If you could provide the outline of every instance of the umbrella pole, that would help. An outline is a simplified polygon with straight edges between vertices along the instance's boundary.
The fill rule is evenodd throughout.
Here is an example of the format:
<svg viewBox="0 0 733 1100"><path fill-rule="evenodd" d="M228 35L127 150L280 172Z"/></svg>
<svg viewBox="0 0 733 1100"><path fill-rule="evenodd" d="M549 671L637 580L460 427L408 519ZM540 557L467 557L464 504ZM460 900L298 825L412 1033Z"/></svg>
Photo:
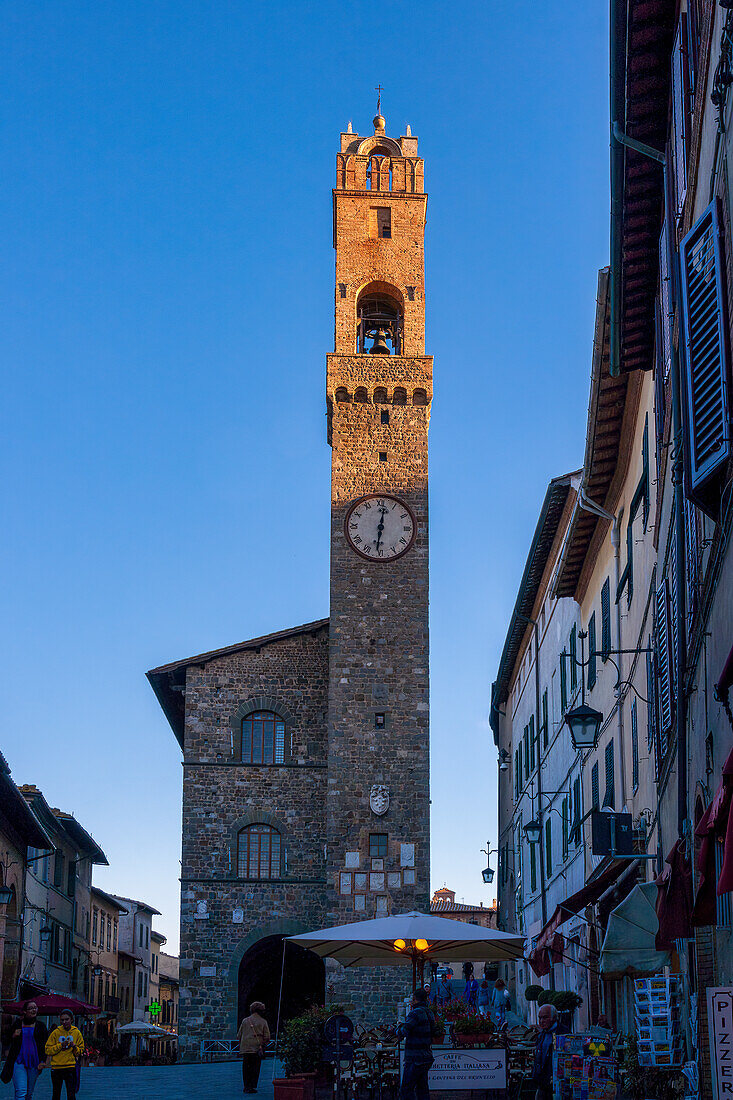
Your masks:
<svg viewBox="0 0 733 1100"><path fill-rule="evenodd" d="M414 995L417 985L417 960L415 954L413 950L412 959L412 989Z"/></svg>
<svg viewBox="0 0 733 1100"><path fill-rule="evenodd" d="M276 1064L279 1041L281 1008L283 989L285 960L286 938L283 938L283 951L281 969L281 974L278 1003L276 1028L275 1045L274 1060ZM273 1064L273 1076L275 1071L275 1064Z"/></svg>

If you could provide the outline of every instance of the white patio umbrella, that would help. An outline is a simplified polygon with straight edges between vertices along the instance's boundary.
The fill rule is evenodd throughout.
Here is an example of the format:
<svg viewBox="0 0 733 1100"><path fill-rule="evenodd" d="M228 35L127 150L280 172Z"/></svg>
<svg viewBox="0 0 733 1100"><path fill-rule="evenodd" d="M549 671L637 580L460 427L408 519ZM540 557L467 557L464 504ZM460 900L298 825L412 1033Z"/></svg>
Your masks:
<svg viewBox="0 0 733 1100"><path fill-rule="evenodd" d="M413 965L413 985L417 964L424 960L469 961L509 961L523 958L525 943L524 937L420 912L411 912L309 932L289 937L289 941L310 949L321 957L330 957L347 966Z"/></svg>
<svg viewBox="0 0 733 1100"><path fill-rule="evenodd" d="M162 1028L146 1021L133 1021L117 1028L117 1035L124 1035L150 1037L165 1037L171 1039L177 1038L176 1036Z"/></svg>

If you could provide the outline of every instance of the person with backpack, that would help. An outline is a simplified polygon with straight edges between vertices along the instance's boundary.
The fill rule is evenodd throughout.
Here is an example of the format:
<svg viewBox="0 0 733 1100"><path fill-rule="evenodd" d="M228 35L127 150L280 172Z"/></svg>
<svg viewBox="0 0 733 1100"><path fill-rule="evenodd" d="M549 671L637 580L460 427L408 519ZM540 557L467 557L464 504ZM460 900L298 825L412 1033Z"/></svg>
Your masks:
<svg viewBox="0 0 733 1100"><path fill-rule="evenodd" d="M432 1050L432 1038L437 1035L437 1024L434 1016L428 1007L428 996L424 989L417 989L413 994L411 1011L399 1026L397 1034L399 1039L404 1039L405 1053L403 1074L400 1089L400 1100L429 1100L428 1074L434 1060Z"/></svg>

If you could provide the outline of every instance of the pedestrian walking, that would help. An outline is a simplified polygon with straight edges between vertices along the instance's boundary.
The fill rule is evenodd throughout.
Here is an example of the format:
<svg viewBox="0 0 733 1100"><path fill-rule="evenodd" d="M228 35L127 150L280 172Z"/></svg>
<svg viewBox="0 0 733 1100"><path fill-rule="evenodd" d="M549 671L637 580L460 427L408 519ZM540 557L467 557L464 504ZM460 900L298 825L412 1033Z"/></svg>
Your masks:
<svg viewBox="0 0 733 1100"><path fill-rule="evenodd" d="M243 1090L245 1094L252 1094L257 1092L262 1059L267 1045L270 1040L270 1033L268 1024L264 1016L265 1006L262 1002L256 1001L250 1005L250 1015L244 1018L239 1027L237 1034L242 1062Z"/></svg>
<svg viewBox="0 0 733 1100"><path fill-rule="evenodd" d="M437 1035L437 1026L435 1018L428 1007L428 998L424 989L417 989L413 995L411 1010L404 1021L398 1027L398 1038L405 1041L404 1067L400 1090L400 1100L429 1100L428 1072L434 1060L432 1050L432 1038Z"/></svg>
<svg viewBox="0 0 733 1100"><path fill-rule="evenodd" d="M506 1014L510 1004L510 996L503 979L497 979L494 984L494 988L491 995L491 1006L493 1010L497 1027L501 1027L506 1021Z"/></svg>
<svg viewBox="0 0 733 1100"><path fill-rule="evenodd" d="M485 980L481 982L478 994L478 1010L481 1016L490 1016L490 1011L491 993L489 987L488 981Z"/></svg>
<svg viewBox="0 0 733 1100"><path fill-rule="evenodd" d="M477 1012L477 1000L479 989L479 983L472 974L467 980L464 994L467 1005L472 1011Z"/></svg>
<svg viewBox="0 0 733 1100"><path fill-rule="evenodd" d="M84 1052L84 1041L80 1031L75 1027L73 1014L68 1010L63 1010L59 1015L60 1025L52 1031L46 1042L45 1051L50 1060L52 1087L52 1100L61 1100L62 1087L65 1083L67 1100L75 1100L77 1089L77 1064Z"/></svg>
<svg viewBox="0 0 733 1100"><path fill-rule="evenodd" d="M452 993L450 982L447 973L440 978L437 989L437 1003L440 1008L444 1008L451 1003Z"/></svg>
<svg viewBox="0 0 733 1100"><path fill-rule="evenodd" d="M558 1012L554 1005L545 1004L540 1007L538 1016L539 1030L536 1041L531 1081L535 1088L535 1100L552 1100L553 1092L552 1058L554 1034L568 1034L568 1028L559 1022Z"/></svg>
<svg viewBox="0 0 733 1100"><path fill-rule="evenodd" d="M0 1077L1 1082L8 1083L12 1080L15 1100L31 1100L36 1082L40 1073L46 1066L45 1048L48 1035L46 1026L38 1018L38 1006L34 1000L24 1002L21 1016L14 1021L10 1030L10 1047Z"/></svg>

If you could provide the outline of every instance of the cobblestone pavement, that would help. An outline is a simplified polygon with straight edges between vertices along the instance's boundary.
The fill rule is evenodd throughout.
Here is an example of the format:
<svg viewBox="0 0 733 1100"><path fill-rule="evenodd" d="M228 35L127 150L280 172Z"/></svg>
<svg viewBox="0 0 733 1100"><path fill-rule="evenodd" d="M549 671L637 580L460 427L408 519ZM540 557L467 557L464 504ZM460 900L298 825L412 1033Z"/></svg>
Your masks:
<svg viewBox="0 0 733 1100"><path fill-rule="evenodd" d="M77 1100L211 1100L239 1100L243 1097L240 1061L219 1063L154 1067L110 1067L83 1069L82 1074L82 1086ZM268 1059L263 1063L257 1096L262 1100L271 1100L272 1094L273 1060ZM49 1100L51 1093L50 1074L44 1071L34 1092L33 1100ZM0 1098L12 1097L12 1086L6 1088L0 1087Z"/></svg>

